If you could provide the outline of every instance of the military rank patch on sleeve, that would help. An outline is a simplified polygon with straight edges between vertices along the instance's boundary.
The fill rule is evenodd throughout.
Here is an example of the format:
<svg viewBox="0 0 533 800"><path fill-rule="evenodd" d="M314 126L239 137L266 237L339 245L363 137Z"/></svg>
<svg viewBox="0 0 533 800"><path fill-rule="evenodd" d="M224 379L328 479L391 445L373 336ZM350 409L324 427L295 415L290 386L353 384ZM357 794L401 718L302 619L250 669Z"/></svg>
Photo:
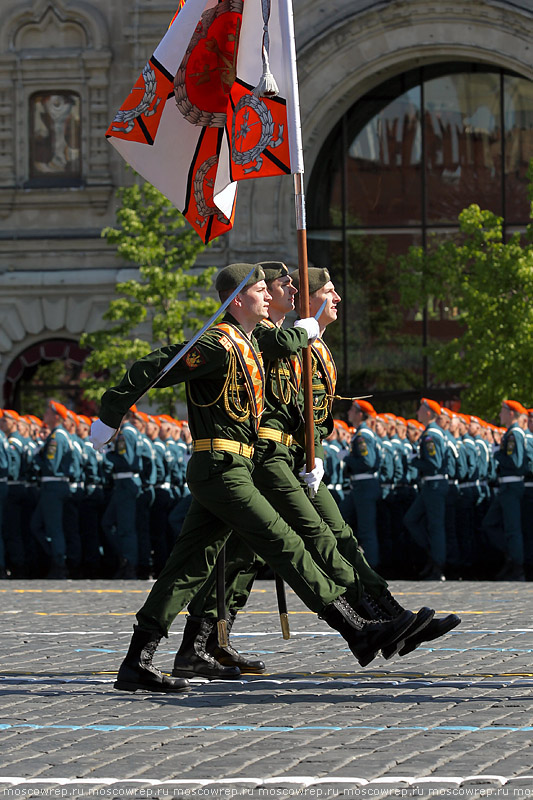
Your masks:
<svg viewBox="0 0 533 800"><path fill-rule="evenodd" d="M507 442L506 453L507 455L511 455L515 452L516 444L514 436L512 434L508 436Z"/></svg>
<svg viewBox="0 0 533 800"><path fill-rule="evenodd" d="M434 457L436 454L436 447L434 442L432 438L428 436L429 437L426 437L424 442L425 444L426 450L428 454L430 457Z"/></svg>
<svg viewBox="0 0 533 800"><path fill-rule="evenodd" d="M356 438L356 440L357 445L360 455L364 457L368 455L368 449L366 441L364 436L361 435Z"/></svg>
<svg viewBox="0 0 533 800"><path fill-rule="evenodd" d="M185 356L185 363L188 369L192 370L206 363L206 359L202 353L197 347L193 347Z"/></svg>
<svg viewBox="0 0 533 800"><path fill-rule="evenodd" d="M228 352L232 347L232 345L230 340L227 336L223 335L219 338L219 342Z"/></svg>
<svg viewBox="0 0 533 800"><path fill-rule="evenodd" d="M52 437L48 444L46 454L47 459L52 460L56 457L55 456L57 449L57 441L53 438Z"/></svg>

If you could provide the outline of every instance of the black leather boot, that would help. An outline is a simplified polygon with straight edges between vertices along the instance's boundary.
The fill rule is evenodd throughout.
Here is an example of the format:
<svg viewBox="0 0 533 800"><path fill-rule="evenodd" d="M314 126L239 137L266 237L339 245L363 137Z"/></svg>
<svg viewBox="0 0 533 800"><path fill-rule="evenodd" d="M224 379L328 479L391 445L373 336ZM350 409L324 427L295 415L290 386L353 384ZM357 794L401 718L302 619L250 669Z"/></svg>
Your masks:
<svg viewBox="0 0 533 800"><path fill-rule="evenodd" d="M366 666L373 660L382 648L404 638L403 634L411 625L415 617L413 613L406 610L395 619L384 621L374 621L366 620L351 607L342 595L327 605L319 616L340 633L347 642L349 647L361 666Z"/></svg>
<svg viewBox="0 0 533 800"><path fill-rule="evenodd" d="M212 633L216 633L217 620L213 618L188 616L183 635L182 643L175 657L172 676L178 677L190 677L199 676L211 679L234 679L240 677L240 669L235 666L224 666L208 651L206 645Z"/></svg>
<svg viewBox="0 0 533 800"><path fill-rule="evenodd" d="M241 673L258 674L264 673L266 669L264 662L260 659L247 657L240 653L229 643L227 647L221 648L218 643L217 628L215 626L208 639L206 649L221 665L232 667L238 667ZM236 617L237 612L231 609L228 613L227 626L228 639Z"/></svg>
<svg viewBox="0 0 533 800"><path fill-rule="evenodd" d="M399 656L404 656L410 653L423 642L427 641L431 641L444 635L459 625L461 621L460 617L454 614L450 614L442 618L432 619L428 625L423 629L412 635L406 637L403 645L399 652Z"/></svg>
<svg viewBox="0 0 533 800"><path fill-rule="evenodd" d="M413 622L406 632L403 641L398 639L395 643L382 648L382 655L387 660L398 654L405 644L405 639L421 631L427 627L434 617L435 611L428 607L422 607L417 613ZM388 617L393 619L400 615L405 610L389 591L385 590L375 602L386 613Z"/></svg>
<svg viewBox="0 0 533 800"><path fill-rule="evenodd" d="M153 656L161 638L160 634L141 629L135 625L133 635L128 652L120 667L114 688L125 691L134 692L138 689L142 689L153 692L175 693L189 691L189 686L187 680L174 680L163 674L152 664Z"/></svg>

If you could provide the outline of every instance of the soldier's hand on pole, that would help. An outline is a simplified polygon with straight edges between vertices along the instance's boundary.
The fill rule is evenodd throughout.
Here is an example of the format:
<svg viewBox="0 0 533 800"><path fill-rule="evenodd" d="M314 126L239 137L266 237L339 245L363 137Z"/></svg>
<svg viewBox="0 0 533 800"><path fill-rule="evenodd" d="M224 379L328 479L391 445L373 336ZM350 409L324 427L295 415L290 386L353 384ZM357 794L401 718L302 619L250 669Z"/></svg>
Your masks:
<svg viewBox="0 0 533 800"><path fill-rule="evenodd" d="M317 492L324 474L323 460L315 456L315 465L312 471L307 472L303 470L299 473L301 478L302 478L309 488L309 492L311 499L315 496Z"/></svg>
<svg viewBox="0 0 533 800"><path fill-rule="evenodd" d="M302 328L306 331L308 338L308 344L312 344L320 334L320 329L318 321L313 317L307 317L309 318L300 319L295 322L294 325L295 328Z"/></svg>
<svg viewBox="0 0 533 800"><path fill-rule="evenodd" d="M88 440L98 452L102 452L105 446L109 443L116 433L117 429L111 427L102 422L99 418L92 423L92 424Z"/></svg>

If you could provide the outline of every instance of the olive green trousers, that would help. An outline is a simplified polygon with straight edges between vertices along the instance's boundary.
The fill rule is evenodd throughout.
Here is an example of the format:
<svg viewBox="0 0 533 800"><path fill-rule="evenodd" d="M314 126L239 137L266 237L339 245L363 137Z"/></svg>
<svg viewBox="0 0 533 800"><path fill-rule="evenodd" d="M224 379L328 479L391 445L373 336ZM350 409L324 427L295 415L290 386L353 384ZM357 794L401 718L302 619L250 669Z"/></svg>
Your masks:
<svg viewBox="0 0 533 800"><path fill-rule="evenodd" d="M301 537L313 559L328 576L346 589L345 596L352 606L358 603L363 590L378 598L387 587L387 582L371 568L360 549L351 529L344 520L334 499L324 483L320 484L316 497L311 501L294 471L291 453L283 446L269 442L268 452L263 449L260 460L253 472L253 481L261 493ZM226 608L237 611L244 607L261 562L243 545L240 538L230 537L226 547ZM195 616L216 616L216 582L213 572L189 606L189 612Z"/></svg>
<svg viewBox="0 0 533 800"><path fill-rule="evenodd" d="M326 605L344 593L344 587L335 583L314 561L303 540L280 516L252 482L253 463L240 455L217 452L194 453L188 465L187 480L193 499L181 532L167 561L137 617L139 627L166 635L178 612L190 602L212 572L218 553L232 530L247 547L255 552L278 573L313 612L320 613Z"/></svg>

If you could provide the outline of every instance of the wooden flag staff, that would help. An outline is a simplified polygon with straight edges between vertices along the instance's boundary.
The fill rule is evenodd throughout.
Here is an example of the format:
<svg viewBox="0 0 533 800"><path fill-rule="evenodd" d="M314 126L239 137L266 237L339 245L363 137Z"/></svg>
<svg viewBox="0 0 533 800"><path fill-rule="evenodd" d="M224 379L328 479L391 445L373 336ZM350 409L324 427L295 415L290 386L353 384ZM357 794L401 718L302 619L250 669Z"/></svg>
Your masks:
<svg viewBox="0 0 533 800"><path fill-rule="evenodd" d="M303 173L295 173L294 178L298 256L299 282L299 305L301 318L309 317L309 291L307 245L304 180ZM314 467L315 461L314 438L313 400L312 389L312 368L311 349L308 345L302 352L303 374L305 434L306 452L306 471L311 471Z"/></svg>

